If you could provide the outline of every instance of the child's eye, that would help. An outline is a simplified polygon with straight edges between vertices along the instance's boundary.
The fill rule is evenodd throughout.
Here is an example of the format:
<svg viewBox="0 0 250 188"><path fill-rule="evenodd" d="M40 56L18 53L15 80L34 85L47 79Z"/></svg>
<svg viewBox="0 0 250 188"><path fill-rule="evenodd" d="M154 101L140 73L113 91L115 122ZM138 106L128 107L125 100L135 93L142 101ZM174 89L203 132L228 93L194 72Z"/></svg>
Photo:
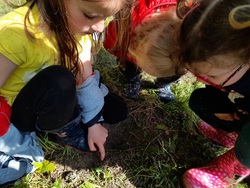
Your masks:
<svg viewBox="0 0 250 188"><path fill-rule="evenodd" d="M85 12L84 15L87 19L92 20L96 18L96 16L93 16L87 15Z"/></svg>
<svg viewBox="0 0 250 188"><path fill-rule="evenodd" d="M208 75L207 77L213 79L217 78L217 76Z"/></svg>

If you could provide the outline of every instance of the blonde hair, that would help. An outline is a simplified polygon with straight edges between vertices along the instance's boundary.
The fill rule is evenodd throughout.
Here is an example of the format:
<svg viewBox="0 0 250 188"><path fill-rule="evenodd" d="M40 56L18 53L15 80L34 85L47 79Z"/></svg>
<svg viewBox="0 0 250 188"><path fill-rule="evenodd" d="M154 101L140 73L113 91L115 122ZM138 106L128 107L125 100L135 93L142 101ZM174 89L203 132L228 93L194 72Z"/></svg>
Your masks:
<svg viewBox="0 0 250 188"><path fill-rule="evenodd" d="M176 68L178 64L176 53L179 49L177 41L177 31L181 23L181 19L178 18L175 11L175 6L174 6L164 12L158 13L144 20L140 25L135 28L135 35L132 39L128 50L131 57L135 60L137 65L146 72L154 76L159 77L166 77L176 75Z"/></svg>

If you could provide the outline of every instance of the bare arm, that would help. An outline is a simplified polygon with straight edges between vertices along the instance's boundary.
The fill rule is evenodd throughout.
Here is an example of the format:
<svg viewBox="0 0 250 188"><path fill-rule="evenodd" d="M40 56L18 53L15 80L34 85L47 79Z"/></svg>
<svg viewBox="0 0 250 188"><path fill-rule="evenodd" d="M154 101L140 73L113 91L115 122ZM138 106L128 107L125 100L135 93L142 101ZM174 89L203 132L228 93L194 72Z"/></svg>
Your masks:
<svg viewBox="0 0 250 188"><path fill-rule="evenodd" d="M100 156L101 160L104 160L105 156L105 147L104 147L108 133L107 129L103 127L100 123L97 123L88 128L88 141L89 147L91 151L95 151L98 149L100 153ZM83 52L80 54L79 53L79 57L82 63L83 68L83 72L82 79L84 83L91 75L92 76L93 72L91 58L91 46L89 45L85 45L84 48ZM79 85L84 84L82 83L80 83Z"/></svg>
<svg viewBox="0 0 250 188"><path fill-rule="evenodd" d="M3 55L0 52L0 88L2 87L8 78L17 66L16 64L15 64Z"/></svg>
<svg viewBox="0 0 250 188"><path fill-rule="evenodd" d="M91 46L89 45L87 45L82 48L84 48L83 52L80 53L79 56L80 59L82 64L83 70L83 75L80 75L80 79L77 81L80 81L79 85L83 84L81 83L81 79L83 83L85 81L92 75L93 71L92 69L91 54Z"/></svg>

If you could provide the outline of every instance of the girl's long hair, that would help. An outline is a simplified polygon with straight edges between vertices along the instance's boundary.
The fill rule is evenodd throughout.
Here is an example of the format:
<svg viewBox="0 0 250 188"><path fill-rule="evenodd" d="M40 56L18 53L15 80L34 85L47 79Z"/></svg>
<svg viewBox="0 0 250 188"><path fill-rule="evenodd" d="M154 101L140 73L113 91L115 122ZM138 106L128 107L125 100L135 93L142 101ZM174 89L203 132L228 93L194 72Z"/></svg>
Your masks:
<svg viewBox="0 0 250 188"><path fill-rule="evenodd" d="M42 21L40 24L40 26L48 35L53 33L57 42L57 45L59 53L59 64L65 67L71 71L74 75L76 77L84 70L80 62L77 46L78 46L78 43L68 26L68 24L65 6L63 0L27 0L27 2L31 2L29 9L25 17L25 29L26 33L31 39L36 40L29 31L28 26L30 23L29 19L29 15L33 7L37 4L39 12L41 13ZM92 53L97 53L101 46L102 42L102 33L95 34L95 32L92 36ZM134 0L122 0L125 1L120 4L125 6L125 11L121 11L116 14L116 19L119 19L123 14L129 13L127 8L133 6L129 4ZM93 0L94 3L99 3L99 1L102 6L104 4L103 0ZM110 13L113 11L110 7ZM119 28L117 32L120 32Z"/></svg>
<svg viewBox="0 0 250 188"><path fill-rule="evenodd" d="M121 54L120 62L120 66L125 68L125 64L127 56L128 50L130 44L131 36L130 38L131 33L130 33L132 25L132 16L131 11L132 13L132 8L135 4L135 1L133 0L128 0L127 4L126 4L124 9L114 16L114 19L112 20L114 23L116 36L116 40L114 46L110 49L109 50L110 53L115 54L116 51L119 51ZM107 28L107 32L109 32L108 30Z"/></svg>
<svg viewBox="0 0 250 188"><path fill-rule="evenodd" d="M45 32L53 32L56 39L59 53L59 64L68 69L76 76L79 71L81 70L79 61L79 57L77 47L77 42L75 38L70 31L68 27L67 17L65 13L66 11L63 2L65 1L57 0L46 1L42 0L35 0L30 4L30 8L26 15L25 20L25 26L26 34L32 39L34 39L32 35L28 31L29 15L31 11L35 4L37 5L42 17L42 21L46 24L41 23L40 27L41 26Z"/></svg>
<svg viewBox="0 0 250 188"><path fill-rule="evenodd" d="M25 31L28 36L31 40L35 40L35 37L29 32L28 28L30 23L29 16L33 7L37 5L42 18L39 26L49 37L53 33L57 42L57 45L59 53L59 64L67 68L73 73L75 77L84 70L82 66L81 66L77 47L78 43L68 26L66 11L63 0L25 0L27 1L23 4L31 2L30 3L29 9L25 17ZM116 20L124 19L122 20L129 23L130 17L129 18L132 5L135 0L124 0L117 6L123 6L122 10L117 13L114 17L115 21ZM118 33L117 45L122 45L124 50L127 51L129 42L125 43L122 42L124 38L127 38L128 32L126 32L128 28L117 24L117 28L116 32ZM94 33L92 36L92 53L97 53L102 45L103 33ZM22 5L14 5L10 0L4 0L4 1L14 9ZM93 0L93 3L98 3L103 6L105 2L101 0ZM112 13L113 9L108 7L110 9L110 13ZM115 3L115 0L109 3Z"/></svg>

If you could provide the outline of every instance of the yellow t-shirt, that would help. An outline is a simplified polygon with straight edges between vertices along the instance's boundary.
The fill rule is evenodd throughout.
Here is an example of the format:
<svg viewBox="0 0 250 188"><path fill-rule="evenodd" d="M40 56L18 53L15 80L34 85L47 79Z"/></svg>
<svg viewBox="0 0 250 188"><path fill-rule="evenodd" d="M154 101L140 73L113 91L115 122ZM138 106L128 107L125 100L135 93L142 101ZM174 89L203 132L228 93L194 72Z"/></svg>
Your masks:
<svg viewBox="0 0 250 188"><path fill-rule="evenodd" d="M29 4L24 6L14 10L11 12L0 18L0 53L17 65L17 67L0 90L0 95L6 98L9 104L12 105L17 95L27 82L41 70L49 66L59 64L58 59L59 54L57 50L57 43L53 37L46 37L45 35L39 27L34 27L39 24L40 17L40 13L35 5L32 10L29 18L33 26L29 25L29 32L35 36L35 40L30 39L25 32L24 27L24 21L25 15L29 8ZM78 37L77 38L81 44L85 43L91 44L90 36Z"/></svg>

